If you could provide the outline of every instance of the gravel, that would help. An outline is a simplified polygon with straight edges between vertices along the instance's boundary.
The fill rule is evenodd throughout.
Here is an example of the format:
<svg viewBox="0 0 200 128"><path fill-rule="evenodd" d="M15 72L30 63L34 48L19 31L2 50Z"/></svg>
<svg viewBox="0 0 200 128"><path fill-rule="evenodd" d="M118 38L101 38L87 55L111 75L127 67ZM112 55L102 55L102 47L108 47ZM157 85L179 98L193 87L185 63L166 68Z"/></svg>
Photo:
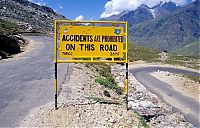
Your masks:
<svg viewBox="0 0 200 128"><path fill-rule="evenodd" d="M184 116L177 112L173 112L173 107L167 104L163 101L157 96L146 89L142 84L137 81L133 75L129 73L129 91L128 100L129 100L128 104L129 108L133 110L138 113L145 118L150 127L161 128L169 128L167 127L174 128L191 128L194 126L193 125L187 122L184 118ZM117 83L124 83L125 73L125 66L118 65L114 65L113 67L112 65L112 73L113 75L116 79Z"/></svg>
<svg viewBox="0 0 200 128"><path fill-rule="evenodd" d="M126 111L123 96L117 95L116 92L110 89L107 89L100 85L95 82L95 78L99 75L94 69L85 67L85 64L73 64L73 70L68 80L62 85L62 89L58 98L58 106L59 106L58 110L54 110L54 103L52 102L40 107L32 109L28 115L21 121L20 126L23 127L129 127L131 128L138 127L139 123L138 115L132 111ZM98 97L113 101L117 101L121 104L118 105L114 104L102 104L94 101L85 97ZM104 96L104 89L109 93L111 97Z"/></svg>

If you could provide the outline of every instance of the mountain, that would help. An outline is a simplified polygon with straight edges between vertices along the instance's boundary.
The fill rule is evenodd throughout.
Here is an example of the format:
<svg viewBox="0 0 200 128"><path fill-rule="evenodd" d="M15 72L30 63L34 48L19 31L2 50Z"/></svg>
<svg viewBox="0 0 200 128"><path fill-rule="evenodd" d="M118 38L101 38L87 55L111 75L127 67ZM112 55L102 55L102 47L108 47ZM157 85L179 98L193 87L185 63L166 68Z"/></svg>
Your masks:
<svg viewBox="0 0 200 128"><path fill-rule="evenodd" d="M154 18L160 17L165 15L171 12L175 11L180 8L182 7L178 6L174 3L170 1L168 2L164 2L166 3L160 2L160 4L156 5L149 9L149 10L152 14Z"/></svg>
<svg viewBox="0 0 200 128"><path fill-rule="evenodd" d="M53 21L56 19L67 19L63 16L58 14L50 8L46 6L41 6L34 3L32 3L26 0L0 0L0 18L6 20L14 22L18 23L17 24L25 29L25 31L36 31L40 32L45 33L53 32Z"/></svg>
<svg viewBox="0 0 200 128"><path fill-rule="evenodd" d="M162 50L171 51L175 50L184 46L194 41L199 39L200 35L199 16L199 0L198 0L183 7L177 10L167 14L161 17L156 18L143 23L137 25L133 27L129 28L129 41L132 42L145 46Z"/></svg>
<svg viewBox="0 0 200 128"><path fill-rule="evenodd" d="M128 21L129 25L129 27L131 27L135 25L136 24L141 23L147 20L153 19L153 15L151 13L148 9L149 9L147 6L143 5L139 7L136 9L137 10L131 11L128 13L124 15L119 18L119 21Z"/></svg>
<svg viewBox="0 0 200 128"><path fill-rule="evenodd" d="M118 15L113 15L109 17L101 19L101 20L105 20L122 21L128 21L129 23L129 27L131 27L144 22L161 16L167 14L176 10L180 8L180 7L175 4L176 3L171 2L167 2L163 3L161 1L161 3L152 7L148 7L148 6L143 4L136 9L131 11L125 11L121 13Z"/></svg>

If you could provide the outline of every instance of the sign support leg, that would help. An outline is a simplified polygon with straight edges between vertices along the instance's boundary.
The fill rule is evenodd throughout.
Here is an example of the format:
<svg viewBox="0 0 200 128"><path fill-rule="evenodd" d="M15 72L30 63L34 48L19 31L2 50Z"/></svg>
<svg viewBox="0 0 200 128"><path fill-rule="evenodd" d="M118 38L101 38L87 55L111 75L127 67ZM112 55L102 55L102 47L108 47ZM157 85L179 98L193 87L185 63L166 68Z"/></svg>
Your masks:
<svg viewBox="0 0 200 128"><path fill-rule="evenodd" d="M128 111L128 63L126 63L126 76L125 85L126 83L125 88L125 94L126 92L125 98L125 100L126 104L125 102L127 111Z"/></svg>
<svg viewBox="0 0 200 128"><path fill-rule="evenodd" d="M55 63L55 79L54 84L55 98L55 110L57 110L57 63Z"/></svg>

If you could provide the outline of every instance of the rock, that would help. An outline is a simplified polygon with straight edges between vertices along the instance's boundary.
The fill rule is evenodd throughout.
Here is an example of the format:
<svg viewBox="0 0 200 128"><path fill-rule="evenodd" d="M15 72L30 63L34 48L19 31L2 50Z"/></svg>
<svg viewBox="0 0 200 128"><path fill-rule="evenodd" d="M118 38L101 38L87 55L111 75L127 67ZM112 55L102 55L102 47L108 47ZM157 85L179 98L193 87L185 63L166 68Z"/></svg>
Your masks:
<svg viewBox="0 0 200 128"><path fill-rule="evenodd" d="M76 113L76 117L80 117L80 114L78 113Z"/></svg>
<svg viewBox="0 0 200 128"><path fill-rule="evenodd" d="M0 34L0 51L2 51L9 54L15 54L21 52L20 45L19 46L19 41L16 37L12 36L8 36L3 34Z"/></svg>
<svg viewBox="0 0 200 128"><path fill-rule="evenodd" d="M125 84L122 82L120 82L116 84L120 87L124 87Z"/></svg>
<svg viewBox="0 0 200 128"><path fill-rule="evenodd" d="M6 53L2 51L0 51L0 61L2 59L6 59L7 57Z"/></svg>
<svg viewBox="0 0 200 128"><path fill-rule="evenodd" d="M132 101L131 101L129 102L128 103L128 107L134 109L134 110L139 108L139 103L136 103Z"/></svg>
<svg viewBox="0 0 200 128"><path fill-rule="evenodd" d="M106 90L104 90L103 94L108 97L111 97L110 93Z"/></svg>
<svg viewBox="0 0 200 128"><path fill-rule="evenodd" d="M141 92L145 92L146 90L146 88L144 86L140 84L136 84L135 89L136 87L136 91Z"/></svg>
<svg viewBox="0 0 200 128"><path fill-rule="evenodd" d="M109 122L114 123L116 123L116 119L112 118L111 119L110 117Z"/></svg>
<svg viewBox="0 0 200 128"><path fill-rule="evenodd" d="M138 103L141 104L139 105L145 108L151 108L156 106L150 101L142 101Z"/></svg>

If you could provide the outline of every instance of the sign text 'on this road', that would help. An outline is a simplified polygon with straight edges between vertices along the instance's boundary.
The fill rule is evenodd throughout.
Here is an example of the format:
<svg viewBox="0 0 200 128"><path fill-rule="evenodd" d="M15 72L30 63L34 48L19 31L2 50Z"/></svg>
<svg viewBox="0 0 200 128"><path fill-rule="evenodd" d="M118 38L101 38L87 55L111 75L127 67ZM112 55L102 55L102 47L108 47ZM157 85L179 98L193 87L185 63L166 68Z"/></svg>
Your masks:
<svg viewBox="0 0 200 128"><path fill-rule="evenodd" d="M60 58L86 58L90 57L115 58L122 58L124 55L125 50L124 49L125 40L124 36L124 31L123 27L118 27L110 26L112 27L94 26L61 26L60 29Z"/></svg>

